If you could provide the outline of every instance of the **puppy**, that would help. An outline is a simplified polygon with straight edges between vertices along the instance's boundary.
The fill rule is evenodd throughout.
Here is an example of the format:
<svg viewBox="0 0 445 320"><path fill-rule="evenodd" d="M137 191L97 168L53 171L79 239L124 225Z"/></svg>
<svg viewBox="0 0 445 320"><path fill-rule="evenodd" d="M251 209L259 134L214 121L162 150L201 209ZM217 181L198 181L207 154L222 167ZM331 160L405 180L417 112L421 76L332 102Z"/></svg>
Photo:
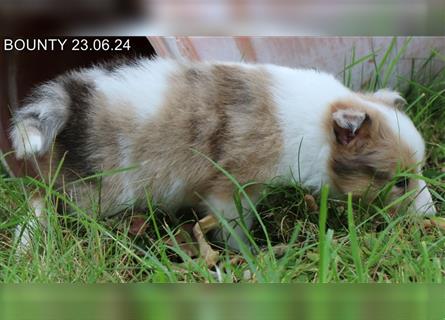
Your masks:
<svg viewBox="0 0 445 320"><path fill-rule="evenodd" d="M190 62L156 59L140 59L113 68L100 66L69 72L37 88L13 118L11 137L17 158L38 158L43 177L53 175L59 161L64 162L56 184L64 188L77 204L87 210L99 202L101 215L108 216L133 206L144 207L148 195L159 205L173 212L184 206L204 207L208 214L220 214L229 221L240 219L233 199L235 186L213 161L242 183L257 182L244 189L253 203L258 199L263 184L273 180L286 184L295 180L316 193L326 183L338 197L351 192L354 197L372 201L381 189L391 181L396 181L389 193L388 202L410 191L414 193L412 211L422 214L435 214L431 196L423 180L411 178L394 179L401 170L420 175L425 152L424 141L409 118L398 107L405 101L396 91L384 90L366 94L352 92L331 75L319 71L294 69L273 65L234 63ZM245 226L250 227L253 221L246 198L242 199ZM115 172L77 184L72 182L101 172ZM237 248L237 241L229 237L228 245ZM234 224L235 231L239 232L241 226ZM227 232L222 232L220 238L227 238Z"/></svg>

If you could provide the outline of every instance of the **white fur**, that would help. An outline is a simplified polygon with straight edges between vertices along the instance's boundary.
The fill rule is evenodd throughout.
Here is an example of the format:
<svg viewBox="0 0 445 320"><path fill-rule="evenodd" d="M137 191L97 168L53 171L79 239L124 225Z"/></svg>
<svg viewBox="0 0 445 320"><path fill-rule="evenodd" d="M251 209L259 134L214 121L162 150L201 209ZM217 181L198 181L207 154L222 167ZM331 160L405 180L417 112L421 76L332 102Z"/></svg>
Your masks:
<svg viewBox="0 0 445 320"><path fill-rule="evenodd" d="M305 70L293 69L271 65L266 65L267 70L272 74L272 95L278 111L278 119L283 132L284 150L279 163L277 175L287 180L294 179L317 192L324 183L328 183L328 161L330 153L329 139L322 128L326 109L331 102L351 94L350 90L345 87L331 75L313 70Z"/></svg>
<svg viewBox="0 0 445 320"><path fill-rule="evenodd" d="M147 119L155 115L161 106L168 88L168 77L179 67L178 63L172 60L156 59L158 60L140 59L137 63L122 67L110 73L95 69L87 71L95 83L98 92L102 93L107 99L107 104L110 108L126 106L131 111L135 112L141 120Z"/></svg>
<svg viewBox="0 0 445 320"><path fill-rule="evenodd" d="M373 96L384 101L389 104L391 104L397 107L399 107L405 104L406 102L404 98L400 95L400 93L386 88L385 89L381 89L374 93Z"/></svg>

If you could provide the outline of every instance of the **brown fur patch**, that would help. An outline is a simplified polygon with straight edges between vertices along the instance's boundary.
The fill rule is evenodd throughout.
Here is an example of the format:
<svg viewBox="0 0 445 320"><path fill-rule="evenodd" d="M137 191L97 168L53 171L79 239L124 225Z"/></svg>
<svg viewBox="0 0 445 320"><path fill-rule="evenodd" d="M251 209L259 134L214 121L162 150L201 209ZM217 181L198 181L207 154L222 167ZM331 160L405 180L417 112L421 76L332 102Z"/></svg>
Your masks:
<svg viewBox="0 0 445 320"><path fill-rule="evenodd" d="M243 183L253 180L263 182L273 177L282 145L281 132L275 116L275 108L269 93L268 75L259 69L250 70L231 65L215 65L197 64L193 66L184 66L180 73L172 77L170 89L161 114L154 125L159 131L165 133L159 138L169 150L175 150L174 154L165 152L166 157L159 165L160 171L169 170L164 165L170 161L179 164L175 171L180 178L187 183L191 192L197 192L203 195L211 193L232 193L233 184L203 156L194 152L196 150L211 158ZM149 155L140 155L140 159L150 157ZM194 81L183 81L191 78Z"/></svg>
<svg viewBox="0 0 445 320"><path fill-rule="evenodd" d="M407 169L414 169L415 161L412 150L402 141L398 137L391 129L384 118L378 111L368 108L358 99L352 97L351 99L339 101L332 104L326 118L325 127L331 137L330 178L337 191L344 194L350 192L355 196L363 196L366 192L368 197L372 199L377 191L394 176L398 167L402 170ZM364 122L357 135L349 144L343 145L337 142L335 138L334 127L334 122L332 118L332 113L339 109L352 109L362 111L367 114L369 119Z"/></svg>

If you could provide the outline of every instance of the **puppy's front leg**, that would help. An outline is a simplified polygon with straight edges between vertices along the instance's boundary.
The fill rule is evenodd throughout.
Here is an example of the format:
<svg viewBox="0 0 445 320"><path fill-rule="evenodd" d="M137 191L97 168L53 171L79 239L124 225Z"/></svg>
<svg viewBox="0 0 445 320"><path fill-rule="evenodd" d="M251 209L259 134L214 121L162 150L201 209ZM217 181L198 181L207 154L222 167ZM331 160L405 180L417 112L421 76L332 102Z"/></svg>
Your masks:
<svg viewBox="0 0 445 320"><path fill-rule="evenodd" d="M207 197L205 202L207 205L210 211L215 213L215 215L219 215L224 219L225 219L234 232L232 232L226 228L223 227L215 233L215 240L221 242L225 242L229 248L239 251L241 243L248 244L248 238L246 232L250 231L254 221L252 213L247 203L246 199L242 199L241 202L243 215L241 217L235 204L232 192L228 192L224 193L212 194ZM254 202L258 199L258 192L254 192L250 191L248 194L251 200Z"/></svg>

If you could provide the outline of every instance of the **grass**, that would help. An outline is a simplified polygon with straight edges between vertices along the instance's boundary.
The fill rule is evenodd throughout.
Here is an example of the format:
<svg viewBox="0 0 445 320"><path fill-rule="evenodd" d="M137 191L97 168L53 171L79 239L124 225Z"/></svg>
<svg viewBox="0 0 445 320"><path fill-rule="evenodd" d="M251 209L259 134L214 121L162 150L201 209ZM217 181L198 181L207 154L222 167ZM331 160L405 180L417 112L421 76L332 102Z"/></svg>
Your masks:
<svg viewBox="0 0 445 320"><path fill-rule="evenodd" d="M442 283L445 275L445 243L444 230L435 226L426 226L423 218L400 214L393 218L387 213L391 206L368 205L352 203L350 195L346 200L329 199L329 190L325 187L317 199L319 210L304 200L309 191L296 184L285 187L273 184L267 186L257 209L250 203L257 220L256 227L249 233L250 247L243 246L240 253L222 249L219 268L208 268L203 261L191 259L187 253L188 246L178 235L180 224L185 230L195 218L187 211L175 218L154 205L147 194L147 209L143 212L130 212L126 215L104 221L94 220L94 214L83 212L62 193L29 177L12 178L0 173L0 282L7 282L190 282L377 282L405 283L410 282ZM408 78L398 78L396 86L401 90L409 103L406 110L424 136L427 146L427 161L424 173L436 202L440 217L445 215L445 111L445 68L433 71L432 64L438 61L445 62L443 55L432 50L431 57L425 60L411 60L415 70ZM409 43L409 39L398 49L395 39L386 51L375 51L364 57L355 57L355 49L342 75L345 83L350 86L354 81L352 71L371 60L375 68L374 74L363 86L363 90L374 90L386 86ZM38 189L46 193L47 230L36 229L30 250L26 253L18 253L13 234L15 226L32 219L28 204L32 191ZM144 215L147 231L138 237L131 234L131 215ZM234 199L238 204L246 197L245 188L225 172L237 188ZM55 214L58 203L67 203L73 213L68 215ZM221 221L226 228L231 228L227 221Z"/></svg>

